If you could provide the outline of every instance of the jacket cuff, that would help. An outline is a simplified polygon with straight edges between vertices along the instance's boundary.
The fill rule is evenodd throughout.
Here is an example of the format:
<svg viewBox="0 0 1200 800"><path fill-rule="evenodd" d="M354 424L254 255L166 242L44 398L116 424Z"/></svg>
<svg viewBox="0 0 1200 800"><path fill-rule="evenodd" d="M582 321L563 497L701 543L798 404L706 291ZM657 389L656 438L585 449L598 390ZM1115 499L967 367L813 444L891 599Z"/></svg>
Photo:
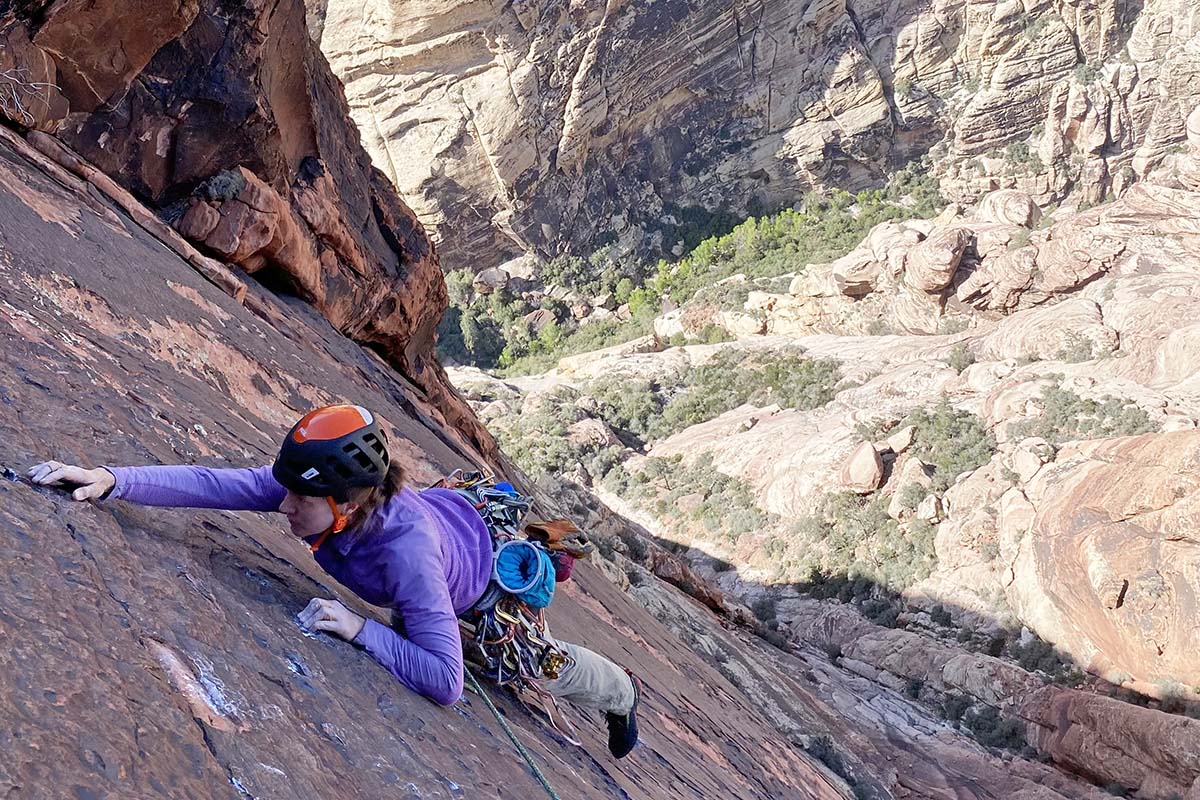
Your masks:
<svg viewBox="0 0 1200 800"><path fill-rule="evenodd" d="M367 618L361 630L351 643L362 648L373 654L380 651L379 644L389 634L395 635L393 631L371 618Z"/></svg>
<svg viewBox="0 0 1200 800"><path fill-rule="evenodd" d="M130 468L114 467L104 465L99 468L106 470L114 477L114 485L106 494L98 499L101 501L120 499L126 494L133 482Z"/></svg>

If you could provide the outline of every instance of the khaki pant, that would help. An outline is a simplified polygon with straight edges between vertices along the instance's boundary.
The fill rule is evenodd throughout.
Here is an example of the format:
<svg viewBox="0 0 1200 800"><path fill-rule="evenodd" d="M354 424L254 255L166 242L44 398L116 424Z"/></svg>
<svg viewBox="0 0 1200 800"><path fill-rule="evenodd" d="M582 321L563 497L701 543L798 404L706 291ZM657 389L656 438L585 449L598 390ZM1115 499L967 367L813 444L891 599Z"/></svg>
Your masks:
<svg viewBox="0 0 1200 800"><path fill-rule="evenodd" d="M623 715L631 711L635 698L633 684L628 674L609 659L580 646L557 639L556 644L564 650L575 660L575 664L564 669L558 679L542 679L539 684L554 696L568 701L577 706Z"/></svg>

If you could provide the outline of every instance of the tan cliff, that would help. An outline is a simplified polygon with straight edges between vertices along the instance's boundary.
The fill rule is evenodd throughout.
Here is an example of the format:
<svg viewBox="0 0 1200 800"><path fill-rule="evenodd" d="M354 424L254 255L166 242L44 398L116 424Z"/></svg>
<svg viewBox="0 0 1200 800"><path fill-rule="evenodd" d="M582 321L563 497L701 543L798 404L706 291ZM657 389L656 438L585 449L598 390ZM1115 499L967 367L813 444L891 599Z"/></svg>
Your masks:
<svg viewBox="0 0 1200 800"><path fill-rule="evenodd" d="M1072 4L1033 0L1000 3L953 0L858 1L760 0L723 5L666 0L652 4L539 2L384 2L365 5L344 0L309 0L310 28L344 86L370 156L434 234L448 267L480 270L524 253L588 252L614 239L627 249L669 254L688 227L703 221L696 208L739 214L794 203L808 187L860 189L927 152L947 197L968 201L997 188L1023 188L1045 204L1072 194L1094 203L1171 164L1198 96L1200 18L1190 0Z"/></svg>
<svg viewBox="0 0 1200 800"><path fill-rule="evenodd" d="M566 396L577 419L568 434L626 450L620 470L641 471L649 458L680 458L685 468L707 458L717 475L738 480L778 533L756 529L730 539L697 522L679 523L701 502L730 502L701 488L638 501L607 488L584 460L567 473L595 498L680 550L691 571L668 580L717 588L728 608L770 600L797 643L822 651L837 649L842 667L892 690L917 692L921 704L939 707L949 695L966 695L1017 722L1032 747L1055 763L1150 797L1171 798L1197 791L1195 722L1104 696L1120 685L1156 704L1178 696L1195 717L1199 682L1195 618L1200 585L1198 433L1200 406L1196 308L1200 298L1200 184L1190 177L1200 165L1200 110L1188 114L1189 137L1174 174L1130 188L1115 202L1048 215L1026 192L998 189L972 207L951 206L935 220L882 223L854 251L830 264L800 265L788 291L750 290L744 309L670 312L655 322L657 335L567 359L546 375L502 381L475 371L453 371L483 418L496 430L539 414L552 398ZM845 604L796 599L790 567L821 545L796 525L841 491L879 499L882 519L910 536L927 529L935 561L928 575L904 592L909 607L946 614L939 641L928 635L930 625L895 631L873 625ZM745 365L798 353L839 363L842 377L830 402L810 410L752 403L681 429L637 453L620 443L593 394L608 381L669 386L723 357ZM915 455L914 430L894 423L942 404L975 416L995 446L981 465L951 477L944 491L930 487L932 467ZM1039 636L1091 677L1065 677L1066 689L1009 662L966 652L945 634L949 620L968 637L1016 627L1025 643ZM1077 433L1076 417L1112 403L1145 415L1139 435ZM735 342L667 347L667 337L722 325ZM1065 430L1053 443L1031 432ZM742 316L758 320L753 331L740 328Z"/></svg>

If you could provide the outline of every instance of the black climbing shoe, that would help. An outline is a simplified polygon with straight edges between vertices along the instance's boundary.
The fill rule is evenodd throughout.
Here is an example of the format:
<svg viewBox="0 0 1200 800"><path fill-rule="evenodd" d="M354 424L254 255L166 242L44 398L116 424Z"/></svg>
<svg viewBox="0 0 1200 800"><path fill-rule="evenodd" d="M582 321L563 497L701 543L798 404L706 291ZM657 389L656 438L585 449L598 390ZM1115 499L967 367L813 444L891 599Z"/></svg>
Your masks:
<svg viewBox="0 0 1200 800"><path fill-rule="evenodd" d="M621 715L609 712L605 713L609 734L609 750L618 760L624 757L632 751L638 740L638 731L636 713L640 697L641 685L639 679L627 670L634 689L634 702L628 713Z"/></svg>

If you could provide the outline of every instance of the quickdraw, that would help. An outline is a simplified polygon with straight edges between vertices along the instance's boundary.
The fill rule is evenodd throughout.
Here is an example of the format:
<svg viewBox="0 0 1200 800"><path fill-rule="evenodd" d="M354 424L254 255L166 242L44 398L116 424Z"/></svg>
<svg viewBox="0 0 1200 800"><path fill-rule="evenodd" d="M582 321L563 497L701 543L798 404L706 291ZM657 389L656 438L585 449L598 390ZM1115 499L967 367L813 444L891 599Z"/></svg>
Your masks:
<svg viewBox="0 0 1200 800"><path fill-rule="evenodd" d="M563 716L553 697L540 687L539 679L557 679L575 660L551 637L544 609L533 609L492 582L475 606L459 617L460 628L467 646L465 656L477 665L479 674L495 683L535 697L556 730L578 746L573 727ZM494 550L506 542L522 539L521 522L533 504L531 498L522 496L509 484L495 482L494 477L485 473L456 470L434 486L454 490L470 501L480 514L492 536Z"/></svg>

